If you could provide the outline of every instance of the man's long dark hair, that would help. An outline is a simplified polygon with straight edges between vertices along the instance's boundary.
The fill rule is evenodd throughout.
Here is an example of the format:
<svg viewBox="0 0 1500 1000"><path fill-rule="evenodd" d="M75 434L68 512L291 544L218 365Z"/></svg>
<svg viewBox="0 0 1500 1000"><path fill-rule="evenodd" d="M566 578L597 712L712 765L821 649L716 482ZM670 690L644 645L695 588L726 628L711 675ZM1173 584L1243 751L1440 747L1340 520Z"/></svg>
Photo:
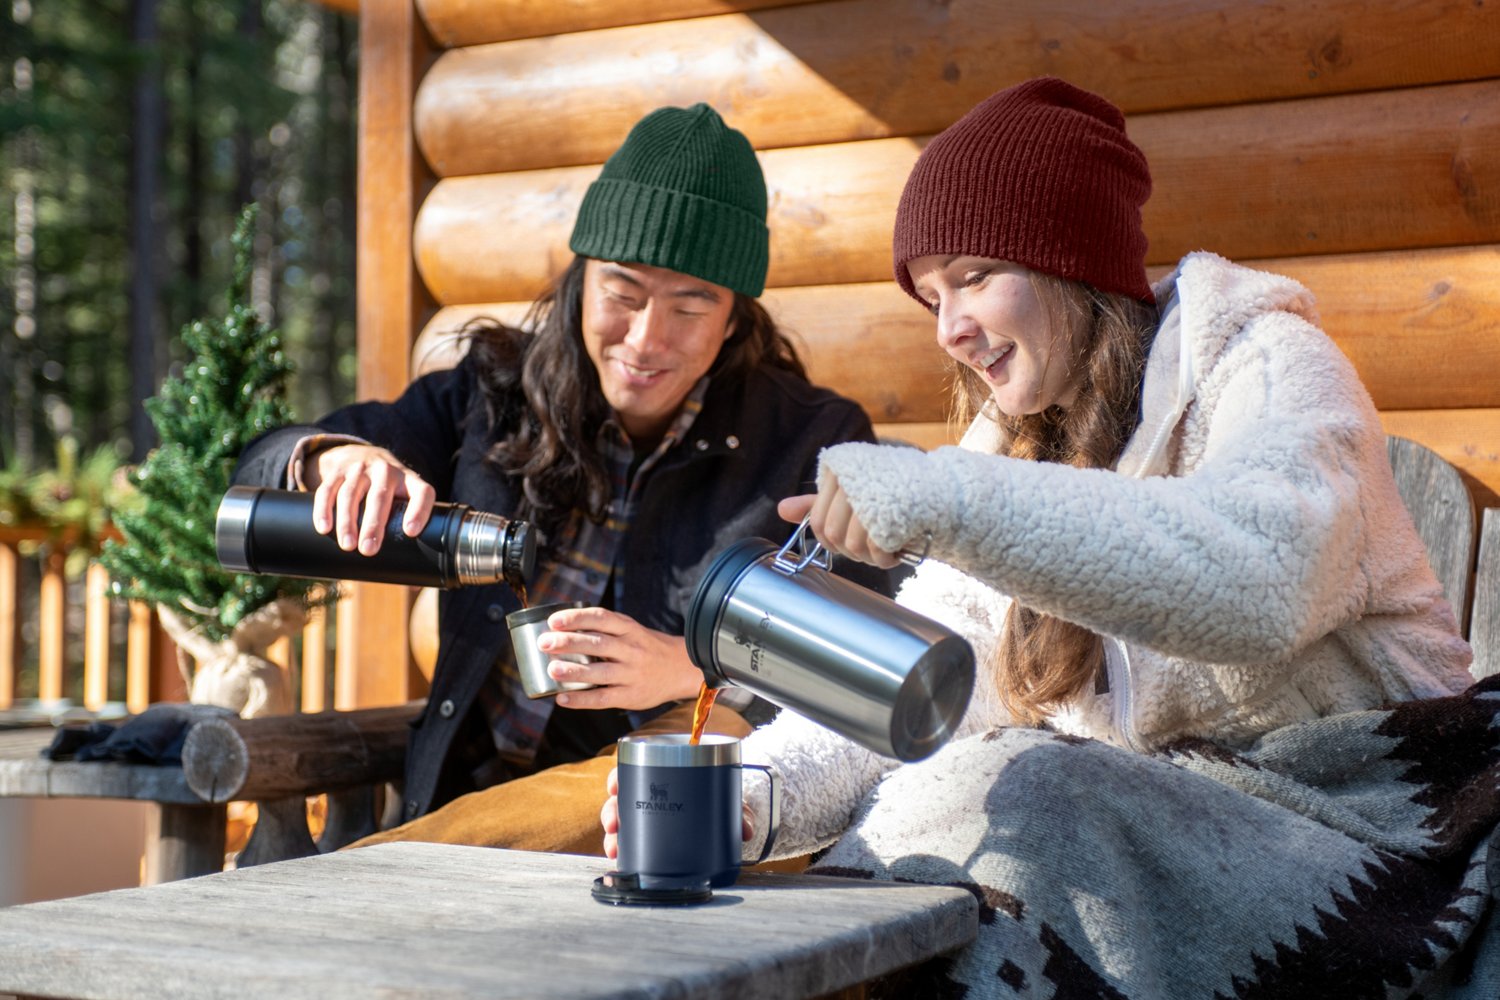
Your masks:
<svg viewBox="0 0 1500 1000"><path fill-rule="evenodd" d="M582 343L582 299L586 258L576 256L548 291L532 305L520 330L485 318L471 322L463 331L472 338L470 349L492 426L506 428L486 457L506 474L520 476L524 495L515 516L534 522L545 539L552 539L576 508L597 521L603 519L612 494L610 473L595 445L600 427L610 413L597 372ZM806 379L805 368L794 347L755 298L736 292L730 318L732 331L710 371L715 393L760 366L776 367Z"/></svg>

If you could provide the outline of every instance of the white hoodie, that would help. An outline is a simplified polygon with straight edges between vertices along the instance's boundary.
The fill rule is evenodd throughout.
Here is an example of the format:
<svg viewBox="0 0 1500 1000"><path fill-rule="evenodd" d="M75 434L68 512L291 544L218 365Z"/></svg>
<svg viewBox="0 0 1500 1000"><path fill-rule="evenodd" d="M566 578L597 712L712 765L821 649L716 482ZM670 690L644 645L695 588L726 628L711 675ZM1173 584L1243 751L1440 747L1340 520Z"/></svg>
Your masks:
<svg viewBox="0 0 1500 1000"><path fill-rule="evenodd" d="M1055 729L1142 751L1186 735L1239 745L1291 722L1464 690L1471 657L1393 481L1377 413L1347 359L1317 327L1311 294L1294 280L1237 266L1209 253L1193 253L1154 289L1163 314L1144 375L1142 421L1114 470L1088 470L999 457L1000 428L981 415L959 445L926 453L908 448L849 443L824 451L819 475L835 475L876 544L889 551L922 547L931 532L930 556L901 590L898 601L964 634L976 652L979 679L956 739L1009 724L989 671L1011 594L1035 610L1067 619L1104 636L1109 691L1084 695L1048 720ZM745 759L775 766L783 782L783 813L775 856L802 854L835 841L882 774L898 765L788 711L746 740ZM762 832L769 807L765 783L746 775L746 795Z"/></svg>

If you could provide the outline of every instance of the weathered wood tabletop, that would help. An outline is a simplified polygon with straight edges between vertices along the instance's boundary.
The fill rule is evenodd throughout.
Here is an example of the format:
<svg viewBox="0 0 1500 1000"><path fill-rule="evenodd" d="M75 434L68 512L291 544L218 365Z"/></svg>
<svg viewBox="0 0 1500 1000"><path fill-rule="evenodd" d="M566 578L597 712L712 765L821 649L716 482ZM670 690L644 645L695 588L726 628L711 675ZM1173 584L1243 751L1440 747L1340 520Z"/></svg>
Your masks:
<svg viewBox="0 0 1500 1000"><path fill-rule="evenodd" d="M959 947L975 939L977 901L963 889L807 876L748 873L708 903L689 907L615 907L593 900L591 882L609 867L603 859L424 844L386 844L147 887L0 909L0 993L81 998L243 997L314 998L365 996L580 998L732 998L776 1000L821 996Z"/></svg>

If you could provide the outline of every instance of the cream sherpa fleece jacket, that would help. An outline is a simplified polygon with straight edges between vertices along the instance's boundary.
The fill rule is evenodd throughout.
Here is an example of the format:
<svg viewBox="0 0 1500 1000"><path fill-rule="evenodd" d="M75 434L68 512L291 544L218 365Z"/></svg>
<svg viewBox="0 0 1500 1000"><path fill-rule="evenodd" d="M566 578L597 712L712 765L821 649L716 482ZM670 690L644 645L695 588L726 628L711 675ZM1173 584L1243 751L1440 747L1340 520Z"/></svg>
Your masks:
<svg viewBox="0 0 1500 1000"><path fill-rule="evenodd" d="M1202 736L1235 745L1291 722L1399 701L1457 693L1469 684L1469 654L1395 486L1374 405L1344 355L1316 326L1311 294L1295 281L1195 252L1155 288L1163 317L1144 373L1142 422L1114 470L1086 470L998 457L999 427L981 415L958 446L930 451L865 444L840 445L823 453L820 476L836 476L874 542L889 551L921 547L931 532L930 556L901 590L899 602L954 628L974 645L980 678L956 739L1008 724L988 668L1011 594L1031 608L1078 623L1105 637L1109 691L1085 696L1048 720L1055 729L1143 751L1177 737ZM881 775L898 765L786 710L745 742L745 759L773 765L783 778L783 814L776 857L827 847L841 834ZM767 823L768 791L751 773L745 792L756 818L756 851Z"/></svg>

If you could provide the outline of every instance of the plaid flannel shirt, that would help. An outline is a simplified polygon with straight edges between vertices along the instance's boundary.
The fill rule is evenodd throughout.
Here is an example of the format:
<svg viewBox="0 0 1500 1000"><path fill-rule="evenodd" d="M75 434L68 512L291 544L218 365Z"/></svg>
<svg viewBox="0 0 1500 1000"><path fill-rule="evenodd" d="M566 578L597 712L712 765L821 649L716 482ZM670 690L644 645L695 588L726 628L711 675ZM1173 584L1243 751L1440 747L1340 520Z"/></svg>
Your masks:
<svg viewBox="0 0 1500 1000"><path fill-rule="evenodd" d="M625 583L619 559L622 543L630 528L640 491L658 461L686 436L701 409L709 381L706 376L695 385L658 446L630 473L636 456L632 444L619 423L612 417L601 426L596 444L611 471L612 495L604 520L597 524L583 512L575 510L555 541L555 558L540 564L527 589L532 604L581 601L590 606L618 607ZM479 703L487 716L498 755L510 774L526 773L536 753L554 706L554 698L528 699L522 686L513 651L508 644L479 693ZM607 587L611 600L604 601Z"/></svg>

